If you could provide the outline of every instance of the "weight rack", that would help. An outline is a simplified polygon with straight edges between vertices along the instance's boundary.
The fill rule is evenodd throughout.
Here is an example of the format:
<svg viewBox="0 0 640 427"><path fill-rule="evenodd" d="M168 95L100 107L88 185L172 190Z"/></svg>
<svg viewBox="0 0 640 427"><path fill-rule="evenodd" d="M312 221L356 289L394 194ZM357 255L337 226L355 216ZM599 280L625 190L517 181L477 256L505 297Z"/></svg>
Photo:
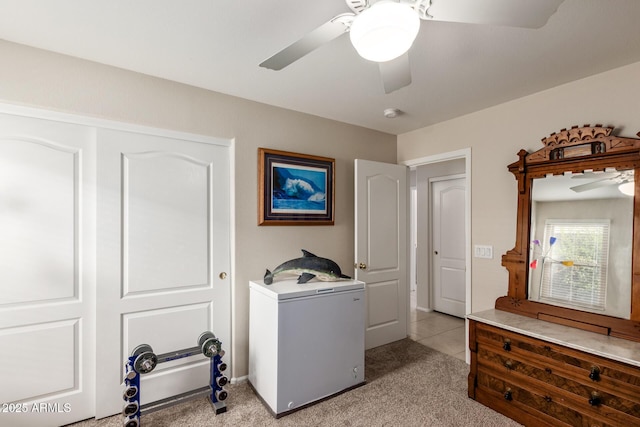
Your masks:
<svg viewBox="0 0 640 427"><path fill-rule="evenodd" d="M221 360L225 353L220 342L212 332L207 331L201 334L197 339L198 346L158 355L154 354L152 348L147 344L138 345L132 352L125 365L125 373L123 398L125 402L122 414L124 418L123 426L128 427L139 427L141 423L141 416L199 397L208 395L217 415L226 412L226 406L224 402L229 394L223 388L228 382L228 378L221 373L227 369L227 364ZM210 359L210 381L209 385L180 394L148 403L140 406L140 375L151 372L158 364L191 356L202 354Z"/></svg>

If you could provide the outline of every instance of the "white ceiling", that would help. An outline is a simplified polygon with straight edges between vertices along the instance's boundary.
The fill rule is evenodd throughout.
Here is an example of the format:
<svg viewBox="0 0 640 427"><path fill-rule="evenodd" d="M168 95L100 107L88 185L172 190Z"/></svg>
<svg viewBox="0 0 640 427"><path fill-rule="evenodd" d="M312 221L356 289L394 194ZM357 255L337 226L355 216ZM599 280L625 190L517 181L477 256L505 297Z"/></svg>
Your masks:
<svg viewBox="0 0 640 427"><path fill-rule="evenodd" d="M377 65L358 57L347 36L342 36L280 71L273 71L257 66L265 59L338 14L350 11L343 0L225 0L0 0L0 38L176 81L240 97L395 134L403 133L640 60L640 0L565 0L546 25L538 30L428 21L422 21L420 33L410 52L413 83L391 94L384 95ZM406 113L394 119L384 118L383 110L391 107L400 109Z"/></svg>

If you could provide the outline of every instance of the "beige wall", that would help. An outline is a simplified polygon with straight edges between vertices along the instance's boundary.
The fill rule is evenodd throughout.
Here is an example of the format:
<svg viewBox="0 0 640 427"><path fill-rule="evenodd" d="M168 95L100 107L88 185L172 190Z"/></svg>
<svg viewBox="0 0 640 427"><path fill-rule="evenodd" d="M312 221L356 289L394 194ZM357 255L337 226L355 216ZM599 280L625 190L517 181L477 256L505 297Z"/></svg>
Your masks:
<svg viewBox="0 0 640 427"><path fill-rule="evenodd" d="M396 140L395 136L245 100L123 70L19 45L0 40L0 102L39 107L47 109L223 138L235 138L235 193L236 207L235 276L233 280L232 322L233 378L247 375L248 353L249 280L262 278L266 267L272 268L284 261L299 256L301 248L333 259L349 274L352 270L354 248L353 203L353 159L358 158L396 163ZM257 147L264 147L336 158L336 197L335 227L257 227Z"/></svg>
<svg viewBox="0 0 640 427"><path fill-rule="evenodd" d="M398 136L398 162L471 147L472 159L472 244L493 245L494 259L472 259L472 311L478 311L492 308L496 298L506 294L508 278L506 270L501 266L501 256L515 245L516 189L514 177L507 171L507 165L517 160L517 152L522 148L533 151L542 147L540 140L552 133L574 125L599 124L616 127L620 135L633 137L640 129L640 62L633 64L474 113Z"/></svg>

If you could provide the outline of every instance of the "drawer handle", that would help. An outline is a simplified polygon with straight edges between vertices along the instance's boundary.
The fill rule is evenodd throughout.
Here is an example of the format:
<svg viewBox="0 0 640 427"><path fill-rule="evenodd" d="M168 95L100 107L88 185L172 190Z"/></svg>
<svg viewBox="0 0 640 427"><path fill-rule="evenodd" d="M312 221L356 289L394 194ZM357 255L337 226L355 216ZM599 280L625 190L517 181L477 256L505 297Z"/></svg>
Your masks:
<svg viewBox="0 0 640 427"><path fill-rule="evenodd" d="M508 401L512 401L513 398L511 389L509 388L508 387L504 394L504 399Z"/></svg>
<svg viewBox="0 0 640 427"><path fill-rule="evenodd" d="M511 344L510 339L505 339L503 345L503 349L506 351L511 351Z"/></svg>
<svg viewBox="0 0 640 427"><path fill-rule="evenodd" d="M592 366L590 371L589 378L594 381L599 381L600 379L600 368L596 367L597 366Z"/></svg>
<svg viewBox="0 0 640 427"><path fill-rule="evenodd" d="M601 404L601 398L596 391L591 393L591 397L588 401L591 406L597 406Z"/></svg>
<svg viewBox="0 0 640 427"><path fill-rule="evenodd" d="M552 369L548 368L545 368L545 372L548 374L552 374Z"/></svg>
<svg viewBox="0 0 640 427"><path fill-rule="evenodd" d="M508 360L504 362L504 366L509 370L512 370L513 368L513 362L510 360Z"/></svg>
<svg viewBox="0 0 640 427"><path fill-rule="evenodd" d="M544 400L549 403L553 402L552 401L552 398L549 396L544 396Z"/></svg>

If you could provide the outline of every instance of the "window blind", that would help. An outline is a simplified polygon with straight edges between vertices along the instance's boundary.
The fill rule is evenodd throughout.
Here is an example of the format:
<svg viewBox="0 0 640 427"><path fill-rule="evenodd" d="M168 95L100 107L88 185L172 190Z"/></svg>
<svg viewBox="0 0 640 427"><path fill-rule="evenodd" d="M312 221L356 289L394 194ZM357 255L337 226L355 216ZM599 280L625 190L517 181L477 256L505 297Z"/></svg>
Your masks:
<svg viewBox="0 0 640 427"><path fill-rule="evenodd" d="M542 264L541 284L540 293L542 299L594 310L604 310L606 304L607 268L609 249L609 236L610 220L593 220L585 221L548 219L545 223L544 240L548 246L551 237L556 237L555 244L543 249L544 256Z"/></svg>

